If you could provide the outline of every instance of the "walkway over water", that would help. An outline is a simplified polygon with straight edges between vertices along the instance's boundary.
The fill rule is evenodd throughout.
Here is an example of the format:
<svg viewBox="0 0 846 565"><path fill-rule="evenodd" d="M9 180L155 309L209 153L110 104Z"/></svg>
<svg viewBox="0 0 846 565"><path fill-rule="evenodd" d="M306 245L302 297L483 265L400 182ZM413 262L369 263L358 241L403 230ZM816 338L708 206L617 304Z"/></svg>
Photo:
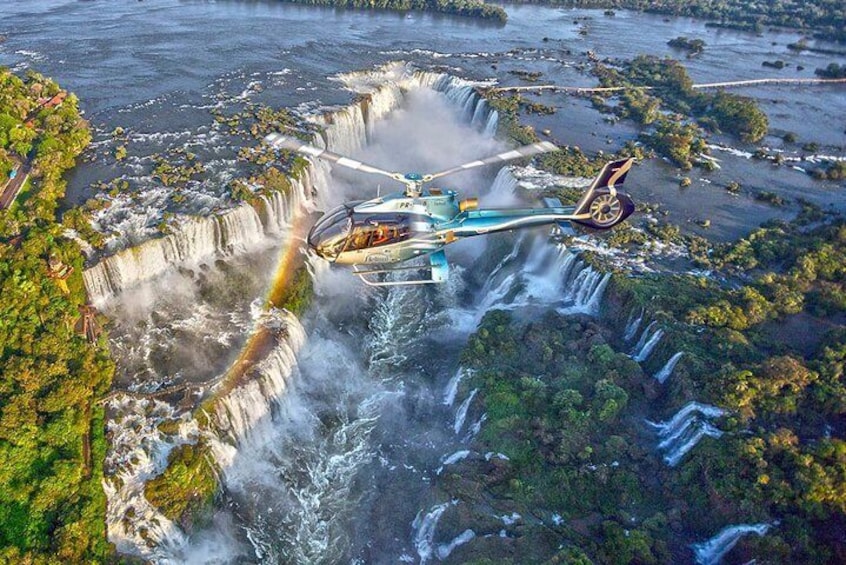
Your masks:
<svg viewBox="0 0 846 565"><path fill-rule="evenodd" d="M761 85L832 84L841 84L846 83L846 78L827 79L823 78L765 78L763 79L755 79L697 84L692 85L692 89L730 88ZM618 87L582 87L551 85L527 85L525 86L495 87L489 90L493 92L512 92L541 91L545 90L562 92L577 93L611 92L629 90L653 90L660 87L646 86Z"/></svg>

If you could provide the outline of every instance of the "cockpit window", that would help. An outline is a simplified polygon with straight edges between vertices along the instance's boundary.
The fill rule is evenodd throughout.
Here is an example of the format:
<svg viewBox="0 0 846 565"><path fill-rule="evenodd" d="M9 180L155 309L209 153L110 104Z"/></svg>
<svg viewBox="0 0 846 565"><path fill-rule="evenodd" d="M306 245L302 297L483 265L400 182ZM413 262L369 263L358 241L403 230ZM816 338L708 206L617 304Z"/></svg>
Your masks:
<svg viewBox="0 0 846 565"><path fill-rule="evenodd" d="M308 239L309 244L323 256L331 259L341 252L344 246L352 224L352 210L344 205L327 212L315 225L310 232Z"/></svg>
<svg viewBox="0 0 846 565"><path fill-rule="evenodd" d="M312 231L313 238L317 241L326 240L347 231L349 226L349 222L350 210L343 206L334 209L325 215L314 227Z"/></svg>

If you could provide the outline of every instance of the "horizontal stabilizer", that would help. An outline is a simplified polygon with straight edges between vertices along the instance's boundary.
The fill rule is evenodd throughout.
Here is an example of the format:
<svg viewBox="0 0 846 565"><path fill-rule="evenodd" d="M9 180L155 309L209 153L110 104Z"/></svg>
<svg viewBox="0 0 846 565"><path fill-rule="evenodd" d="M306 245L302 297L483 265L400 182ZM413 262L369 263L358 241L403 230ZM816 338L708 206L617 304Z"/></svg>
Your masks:
<svg viewBox="0 0 846 565"><path fill-rule="evenodd" d="M570 237L574 237L577 235L572 225L569 221L560 221L556 223L560 235Z"/></svg>
<svg viewBox="0 0 846 565"><path fill-rule="evenodd" d="M550 208L560 208L564 206L558 198L550 197L545 197L542 199L545 207Z"/></svg>

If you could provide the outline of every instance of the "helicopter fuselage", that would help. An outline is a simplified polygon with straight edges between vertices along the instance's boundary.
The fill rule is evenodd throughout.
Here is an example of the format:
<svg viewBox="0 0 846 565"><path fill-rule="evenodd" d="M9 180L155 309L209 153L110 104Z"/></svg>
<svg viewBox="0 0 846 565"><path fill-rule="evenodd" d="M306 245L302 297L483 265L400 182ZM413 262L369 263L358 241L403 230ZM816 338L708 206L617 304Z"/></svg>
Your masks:
<svg viewBox="0 0 846 565"><path fill-rule="evenodd" d="M317 254L331 262L346 265L385 264L398 263L433 253L458 240L477 235L566 221L572 218L575 207L512 209L476 209L475 199L459 201L456 192L449 190L429 189L412 198L401 192L367 201L348 203L329 212L312 228L308 238L309 245Z"/></svg>

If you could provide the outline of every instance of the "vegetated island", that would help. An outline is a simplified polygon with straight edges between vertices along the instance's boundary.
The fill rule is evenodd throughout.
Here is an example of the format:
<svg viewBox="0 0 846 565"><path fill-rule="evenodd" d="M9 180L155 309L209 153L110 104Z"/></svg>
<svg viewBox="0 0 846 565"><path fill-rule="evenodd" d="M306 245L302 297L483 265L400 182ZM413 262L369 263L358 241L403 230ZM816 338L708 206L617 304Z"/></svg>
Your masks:
<svg viewBox="0 0 846 565"><path fill-rule="evenodd" d="M500 6L486 3L481 0L283 0L289 2L308 5L358 9L406 11L417 11L443 13L489 20L501 23L506 23L508 17L506 11Z"/></svg>
<svg viewBox="0 0 846 565"><path fill-rule="evenodd" d="M846 42L846 5L840 0L815 0L753 3L746 0L693 0L689 1L667 0L538 0L530 3L541 3L579 8L626 9L676 16L684 16L710 20L706 25L747 31L762 32L766 26L773 26L806 30L816 38Z"/></svg>
<svg viewBox="0 0 846 565"><path fill-rule="evenodd" d="M761 140L768 130L768 118L752 99L720 90L714 93L692 89L693 82L683 65L672 59L641 55L629 61L622 61L612 65L597 61L592 72L599 77L601 86L628 88L619 96L620 104L614 108L609 108L601 96L593 97L594 104L603 111L612 112L619 117L633 119L643 126L648 126L641 137L646 143L681 167L689 170L698 156L707 153L703 129L715 132L724 131L751 143ZM648 91L638 88L643 86L653 87Z"/></svg>
<svg viewBox="0 0 846 565"><path fill-rule="evenodd" d="M668 41L667 44L672 47L684 50L688 52L688 57L690 57L701 54L704 50L706 43L701 39L690 39L684 36L680 36Z"/></svg>
<svg viewBox="0 0 846 565"><path fill-rule="evenodd" d="M815 70L815 74L823 78L840 79L846 78L846 64L843 65L833 62L824 68L819 68Z"/></svg>
<svg viewBox="0 0 846 565"><path fill-rule="evenodd" d="M113 553L105 535L105 496L102 485L105 452L104 409L97 401L109 390L114 368L103 335L98 335L97 318L88 306L82 278L83 258L78 243L56 217L57 202L65 193L63 173L74 166L75 159L91 140L87 123L80 116L75 95L62 91L56 83L30 70L21 78L2 67L0 71L0 186L20 180L23 184L0 212L0 462L0 561L6 563L103 562Z"/></svg>

